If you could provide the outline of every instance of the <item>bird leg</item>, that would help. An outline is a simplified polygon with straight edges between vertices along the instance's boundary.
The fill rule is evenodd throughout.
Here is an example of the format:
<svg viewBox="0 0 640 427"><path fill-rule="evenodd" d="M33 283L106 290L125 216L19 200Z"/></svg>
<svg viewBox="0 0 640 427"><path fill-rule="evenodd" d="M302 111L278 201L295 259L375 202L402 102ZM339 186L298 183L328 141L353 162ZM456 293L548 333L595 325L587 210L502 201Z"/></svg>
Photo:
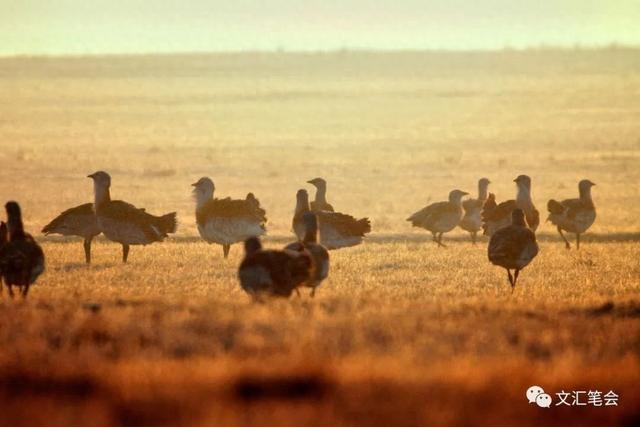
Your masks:
<svg viewBox="0 0 640 427"><path fill-rule="evenodd" d="M476 245L477 233L478 232L471 232L471 236L472 244L475 245Z"/></svg>
<svg viewBox="0 0 640 427"><path fill-rule="evenodd" d="M91 245L93 237L89 237L84 239L84 247L86 264L91 264Z"/></svg>
<svg viewBox="0 0 640 427"><path fill-rule="evenodd" d="M442 242L443 233L441 233L443 232L439 233L438 241L438 245L441 247L445 248L448 247L444 244Z"/></svg>
<svg viewBox="0 0 640 427"><path fill-rule="evenodd" d="M12 299L14 298L14 294L13 290L12 285L7 285L9 293L9 295Z"/></svg>
<svg viewBox="0 0 640 427"><path fill-rule="evenodd" d="M301 294L298 288L295 288L295 292L296 292L298 298L301 298Z"/></svg>
<svg viewBox="0 0 640 427"><path fill-rule="evenodd" d="M315 296L316 288L317 287L313 287L311 292L310 295L313 298Z"/></svg>
<svg viewBox="0 0 640 427"><path fill-rule="evenodd" d="M432 232L432 236L433 242L438 243L437 234L438 233Z"/></svg>
<svg viewBox="0 0 640 427"><path fill-rule="evenodd" d="M514 272L514 275L513 288L515 288L519 274L520 269L516 269Z"/></svg>
<svg viewBox="0 0 640 427"><path fill-rule="evenodd" d="M512 293L513 293L514 287L514 283L513 278L509 269L507 269L509 283L510 283L512 289Z"/></svg>
<svg viewBox="0 0 640 427"><path fill-rule="evenodd" d="M26 299L29 289L29 285L27 283L22 290L21 294L24 300L25 299Z"/></svg>
<svg viewBox="0 0 640 427"><path fill-rule="evenodd" d="M128 256L129 252L130 246L126 244L123 244L123 263L127 263Z"/></svg>
<svg viewBox="0 0 640 427"><path fill-rule="evenodd" d="M578 250L580 247L580 233L576 233L576 244Z"/></svg>
<svg viewBox="0 0 640 427"><path fill-rule="evenodd" d="M560 235L564 241L565 243L566 249L570 249L570 244L569 242L564 235L559 225L557 228L557 229Z"/></svg>
<svg viewBox="0 0 640 427"><path fill-rule="evenodd" d="M224 258L227 259L230 251L230 244L223 244L223 250Z"/></svg>

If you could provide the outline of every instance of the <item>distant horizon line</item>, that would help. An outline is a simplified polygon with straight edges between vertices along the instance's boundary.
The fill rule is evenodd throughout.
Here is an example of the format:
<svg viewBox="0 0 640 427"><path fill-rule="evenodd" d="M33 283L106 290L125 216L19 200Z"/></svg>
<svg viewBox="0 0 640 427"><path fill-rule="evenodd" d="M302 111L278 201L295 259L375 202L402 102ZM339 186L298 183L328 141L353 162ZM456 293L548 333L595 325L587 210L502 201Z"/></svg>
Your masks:
<svg viewBox="0 0 640 427"><path fill-rule="evenodd" d="M640 50L640 44L625 44L613 42L606 44L582 45L577 43L572 45L561 45L543 44L524 47L517 47L505 46L501 48L401 48L394 49L380 48L367 48L349 47L329 49L289 49L285 48L233 50L153 51L127 52L108 52L98 53L94 52L82 53L30 53L0 54L0 59L38 59L112 57L174 56L238 55L249 54L287 54L298 55L321 54L368 53L449 53L453 54L476 53L530 52L550 51L583 52L593 51Z"/></svg>

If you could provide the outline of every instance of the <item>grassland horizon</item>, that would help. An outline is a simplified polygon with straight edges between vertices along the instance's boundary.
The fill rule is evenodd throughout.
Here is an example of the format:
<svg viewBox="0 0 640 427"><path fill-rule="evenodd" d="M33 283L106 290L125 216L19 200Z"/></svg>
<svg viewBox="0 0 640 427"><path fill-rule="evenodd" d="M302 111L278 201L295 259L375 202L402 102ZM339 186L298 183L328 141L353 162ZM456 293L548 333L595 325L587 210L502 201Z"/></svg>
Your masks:
<svg viewBox="0 0 640 427"><path fill-rule="evenodd" d="M48 267L25 302L0 296L0 423L11 425L335 425L637 425L640 419L640 207L640 56L635 48L506 50L489 52L398 52L266 53L0 58L0 200L18 200L23 208L26 228L42 243ZM291 223L296 191L317 175L328 180L328 199L338 210L371 219L373 231L361 246L332 252L331 274L315 296L253 305L236 282L241 246L232 246L230 259L198 238L190 184L205 175L216 183L216 197L241 197L253 191L268 213L266 246L277 248L292 240ZM405 218L428 203L445 199L455 187L475 195L479 177L487 176L498 201L515 197L514 178L523 172L532 177L534 202L541 213L540 256L524 271L512 296L503 270L488 264L485 238L475 247L460 228L444 236L448 249L438 249L424 230L412 228ZM112 195L156 214L178 211L179 231L165 242L131 249L129 265L120 264L120 247L101 238L95 243L93 265L84 266L81 241L40 235L39 230L63 209L93 200L87 173L106 169L112 176ZM565 249L553 225L545 223L547 199L577 197L577 182L587 177L596 183L592 193L598 214L579 251ZM614 390L619 396L619 407L538 407L528 404L524 393L533 383L552 393L568 390Z"/></svg>

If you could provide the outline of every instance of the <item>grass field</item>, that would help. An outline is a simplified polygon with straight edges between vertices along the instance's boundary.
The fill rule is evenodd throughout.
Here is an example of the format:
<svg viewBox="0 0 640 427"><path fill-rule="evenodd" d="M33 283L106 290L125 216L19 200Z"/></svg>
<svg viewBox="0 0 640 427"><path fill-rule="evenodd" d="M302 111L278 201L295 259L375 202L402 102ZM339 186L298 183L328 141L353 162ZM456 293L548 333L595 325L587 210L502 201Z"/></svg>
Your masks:
<svg viewBox="0 0 640 427"><path fill-rule="evenodd" d="M0 424L15 425L475 425L637 425L640 421L640 89L640 53L634 50L612 49L596 51L544 51L477 53L391 53L275 54L70 58L17 58L0 60L0 200L16 199L22 204L27 228L41 240L47 257L47 270L25 301L0 297ZM252 190L267 210L270 248L291 241L290 225L295 193L309 179L319 175L329 180L329 201L340 211L371 218L373 231L363 246L332 252L331 275L315 296L253 305L237 284L236 271L243 253L237 245L225 261L220 247L205 245L197 235L190 184L205 174L215 180L218 196L240 197ZM476 193L477 178L487 176L499 201L515 197L513 178L522 172L532 176L534 201L543 213L548 199L576 197L578 179L591 178L598 217L579 251L566 251L550 223L539 227L540 254L523 273L513 295L504 271L487 263L485 241L473 247L461 229L444 236L450 247L439 250L424 230L412 229L404 218L429 202L444 200L453 187ZM92 186L86 175L100 168L112 173L112 194L157 214L178 211L179 232L164 243L132 248L129 265L120 264L120 246L101 240L94 244L94 265L85 267L80 241L39 235L38 230L63 209L92 199ZM615 391L620 397L618 407L543 407L528 404L524 392L532 384L541 385L557 401L555 392L577 390Z"/></svg>

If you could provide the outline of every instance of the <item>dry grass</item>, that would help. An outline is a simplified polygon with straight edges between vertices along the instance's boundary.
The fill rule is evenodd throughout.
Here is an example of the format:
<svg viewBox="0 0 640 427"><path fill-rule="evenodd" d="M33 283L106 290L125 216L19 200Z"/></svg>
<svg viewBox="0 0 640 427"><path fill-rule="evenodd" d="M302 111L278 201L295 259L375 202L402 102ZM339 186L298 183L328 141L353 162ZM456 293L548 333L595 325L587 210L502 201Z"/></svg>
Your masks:
<svg viewBox="0 0 640 427"><path fill-rule="evenodd" d="M17 198L24 206L28 228L34 232L65 207L88 201L91 189L86 174L100 168L112 172L113 194L158 213L177 209L180 219L179 235L162 244L132 249L130 265L121 265L119 246L101 240L94 245L94 266L84 267L80 242L52 238L42 239L49 267L26 302L0 299L0 410L3 422L14 425L270 425L514 425L636 425L640 419L640 235L639 177L640 139L639 54L624 51L477 54L404 54L282 55L0 60L0 200ZM261 305L251 305L235 281L240 247L224 262L220 248L205 245L196 236L189 184L204 174L212 177L222 195L240 196L252 190L268 209L270 236L266 245L277 247L286 242L295 191L317 174L329 179L329 201L343 211L371 217L375 231L364 245L332 253L332 274L313 300L305 296ZM523 274L512 296L504 272L487 263L483 244L473 248L462 232L451 232L449 249L439 251L423 232L411 229L403 218L427 202L443 199L452 186L474 191L478 176L488 176L499 199L513 196L513 176L523 172L533 176L535 200L542 211L548 197L574 197L579 178L592 178L599 217L580 252L564 250L548 223L541 226L541 254ZM615 390L620 396L619 408L536 408L527 404L523 393L533 382L550 391L581 389Z"/></svg>

